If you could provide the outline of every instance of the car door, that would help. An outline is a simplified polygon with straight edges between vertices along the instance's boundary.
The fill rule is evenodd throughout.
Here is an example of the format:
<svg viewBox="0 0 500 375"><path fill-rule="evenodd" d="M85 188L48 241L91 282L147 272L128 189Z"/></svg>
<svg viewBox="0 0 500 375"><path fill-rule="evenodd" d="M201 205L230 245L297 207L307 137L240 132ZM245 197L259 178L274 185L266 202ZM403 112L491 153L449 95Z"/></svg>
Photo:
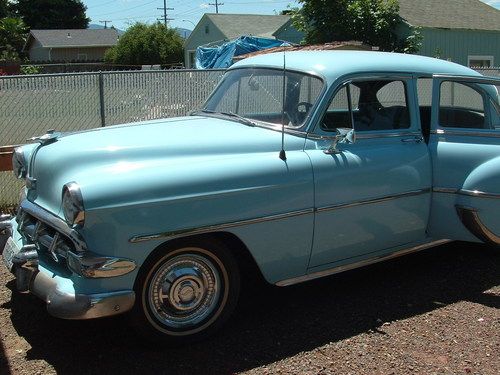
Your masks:
<svg viewBox="0 0 500 375"><path fill-rule="evenodd" d="M500 106L498 92L500 79L481 77L459 77L436 75L433 79L433 102L430 139L429 144L433 167L434 192L432 201L429 231L433 236L449 238L454 240L483 241L500 245Z"/></svg>
<svg viewBox="0 0 500 375"><path fill-rule="evenodd" d="M415 108L416 100L413 81L410 76L374 76L349 79L337 88L326 111L306 142L306 150L312 162L315 186L315 226L313 246L309 267L316 267L338 262L354 262L359 258L375 256L379 253L390 252L396 247L425 240L430 204L431 171L428 150L423 140ZM337 128L352 128L358 137L355 143L339 145L339 153L328 153L327 149L331 144Z"/></svg>

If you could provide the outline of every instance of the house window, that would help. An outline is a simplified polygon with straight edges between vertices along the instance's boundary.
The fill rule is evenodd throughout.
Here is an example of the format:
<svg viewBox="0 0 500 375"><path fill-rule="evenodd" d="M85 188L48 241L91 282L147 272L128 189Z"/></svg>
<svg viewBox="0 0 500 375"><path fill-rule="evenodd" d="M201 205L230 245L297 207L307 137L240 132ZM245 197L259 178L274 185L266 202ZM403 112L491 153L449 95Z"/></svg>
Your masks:
<svg viewBox="0 0 500 375"><path fill-rule="evenodd" d="M77 60L80 61L86 61L87 59L87 54L80 54L80 52L77 56Z"/></svg>
<svg viewBox="0 0 500 375"><path fill-rule="evenodd" d="M209 34L209 25L205 25L205 34Z"/></svg>
<svg viewBox="0 0 500 375"><path fill-rule="evenodd" d="M494 65L494 57L492 56L479 56L469 55L468 58L468 63L469 67L475 67L486 68L493 67Z"/></svg>
<svg viewBox="0 0 500 375"><path fill-rule="evenodd" d="M188 52L188 68L195 68L196 63L195 58L195 51L193 50L189 51Z"/></svg>

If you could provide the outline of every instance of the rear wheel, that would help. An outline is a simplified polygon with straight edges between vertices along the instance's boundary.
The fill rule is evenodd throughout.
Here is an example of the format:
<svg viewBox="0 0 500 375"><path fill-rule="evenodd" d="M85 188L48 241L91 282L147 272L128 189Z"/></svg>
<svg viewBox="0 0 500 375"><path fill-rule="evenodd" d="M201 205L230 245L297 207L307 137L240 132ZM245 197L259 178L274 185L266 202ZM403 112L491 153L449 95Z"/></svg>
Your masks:
<svg viewBox="0 0 500 375"><path fill-rule="evenodd" d="M186 240L179 241L155 253L142 267L136 283L136 304L133 315L135 325L140 328L140 332L155 340L175 342L187 342L203 338L217 330L229 317L236 305L239 293L240 283L238 266L232 255L223 243L212 239L190 241Z"/></svg>

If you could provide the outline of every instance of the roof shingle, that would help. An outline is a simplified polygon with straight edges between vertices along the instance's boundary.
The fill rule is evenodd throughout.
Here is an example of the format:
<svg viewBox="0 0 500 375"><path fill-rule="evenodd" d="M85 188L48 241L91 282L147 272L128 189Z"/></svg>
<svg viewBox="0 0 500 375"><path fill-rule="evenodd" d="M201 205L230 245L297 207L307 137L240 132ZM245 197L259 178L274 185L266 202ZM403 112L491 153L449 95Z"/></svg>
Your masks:
<svg viewBox="0 0 500 375"><path fill-rule="evenodd" d="M400 8L400 14L410 25L423 27L434 28L461 29L500 31L500 11L486 4L479 0L399 0Z"/></svg>
<svg viewBox="0 0 500 375"><path fill-rule="evenodd" d="M275 32L289 20L291 16L283 15L264 15L242 14L206 14L207 17L217 26L227 39L233 39L243 35L247 35L267 37L273 37L273 33Z"/></svg>
<svg viewBox="0 0 500 375"><path fill-rule="evenodd" d="M31 36L40 42L43 47L95 47L104 47L116 45L118 38L118 32L114 29L60 29L58 30L31 30Z"/></svg>

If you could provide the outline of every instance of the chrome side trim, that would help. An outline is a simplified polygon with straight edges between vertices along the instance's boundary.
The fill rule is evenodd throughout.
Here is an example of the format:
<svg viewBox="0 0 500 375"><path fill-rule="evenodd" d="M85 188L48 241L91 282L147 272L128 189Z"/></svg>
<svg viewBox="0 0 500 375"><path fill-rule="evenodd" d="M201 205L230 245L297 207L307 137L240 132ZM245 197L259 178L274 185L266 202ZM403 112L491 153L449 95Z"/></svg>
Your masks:
<svg viewBox="0 0 500 375"><path fill-rule="evenodd" d="M255 224L294 217L310 214L314 213L314 208L308 209L263 217L237 221L221 224L207 226L196 228L181 229L179 230L148 235L135 236L129 239L129 242L134 243L167 238L171 239L183 237L190 235L194 235L208 233L251 224Z"/></svg>
<svg viewBox="0 0 500 375"><path fill-rule="evenodd" d="M373 204L397 199L406 197L415 196L423 194L430 193L431 189L429 187L425 189L421 189L387 196L371 199L363 200L355 202L339 204L328 206L321 207L316 209L316 212L322 212L336 210L338 209L349 208L369 204Z"/></svg>
<svg viewBox="0 0 500 375"><path fill-rule="evenodd" d="M195 228L189 228L173 231L147 235L135 236L129 239L129 243L136 243L161 239L171 239L218 231L241 226L283 219L315 213L317 213L344 208L348 208L363 205L383 202L401 198L419 195L431 192L431 188L426 188L383 197L348 203L322 207L318 208L313 208L281 214L274 215L232 222Z"/></svg>
<svg viewBox="0 0 500 375"><path fill-rule="evenodd" d="M61 233L66 237L72 241L77 251L81 252L88 251L87 246L81 235L76 231L68 226L68 225L64 220L35 204L31 202L24 198L20 205L20 212L26 212Z"/></svg>
<svg viewBox="0 0 500 375"><path fill-rule="evenodd" d="M346 271L377 263L383 261L406 255L450 242L452 240L446 239L439 240L427 243L392 253L387 255L383 255L373 258L341 266L339 266L326 270L316 272L297 277L283 280L274 284L278 286L287 286L308 281L327 276Z"/></svg>
<svg viewBox="0 0 500 375"><path fill-rule="evenodd" d="M436 187L431 190L435 193L441 193L454 194L458 193L459 189L449 188Z"/></svg>
<svg viewBox="0 0 500 375"><path fill-rule="evenodd" d="M496 138L500 138L500 131L495 132L492 128L491 131L483 132L467 130L461 131L463 130L459 130L437 129L438 130L433 130L430 132L431 134L442 135L466 136L483 137Z"/></svg>
<svg viewBox="0 0 500 375"><path fill-rule="evenodd" d="M475 236L482 241L486 243L496 245L500 245L500 237L495 234L486 227L486 226L481 220L477 209L460 205L456 205L457 214L466 228Z"/></svg>
<svg viewBox="0 0 500 375"><path fill-rule="evenodd" d="M472 190L462 189L458 191L458 194L469 196L484 198L487 198L500 199L500 194L495 193L485 192L477 190Z"/></svg>
<svg viewBox="0 0 500 375"><path fill-rule="evenodd" d="M458 194L459 195L470 196L474 197L483 198L500 199L500 194L496 193L486 192L478 190L459 189L451 188L447 188L435 187L437 188L433 188L433 192L438 193Z"/></svg>

